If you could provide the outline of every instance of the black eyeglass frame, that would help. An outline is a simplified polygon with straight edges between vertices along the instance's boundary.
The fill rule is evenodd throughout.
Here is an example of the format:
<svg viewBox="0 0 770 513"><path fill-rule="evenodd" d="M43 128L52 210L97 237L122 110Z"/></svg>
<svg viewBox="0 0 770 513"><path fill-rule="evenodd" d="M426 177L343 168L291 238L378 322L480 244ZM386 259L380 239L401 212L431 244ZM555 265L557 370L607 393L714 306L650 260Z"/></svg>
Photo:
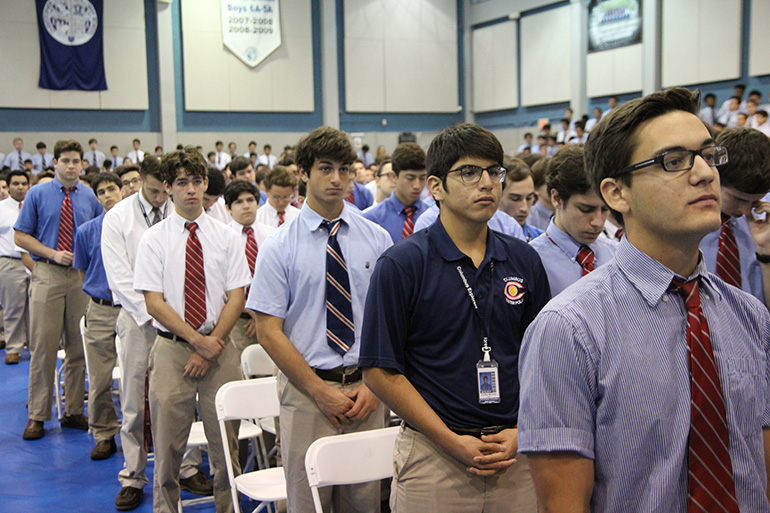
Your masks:
<svg viewBox="0 0 770 513"><path fill-rule="evenodd" d="M690 170L694 165L695 156L699 156L711 167L717 167L725 164L729 162L729 152L727 147L715 144L711 144L696 150L680 149L676 149L668 151L651 159L646 160L629 166L612 175L611 178L617 178L628 173L654 165L659 164L664 171L671 173ZM690 155L690 165L679 169L667 169L664 158L674 152L683 152ZM714 149L716 153L723 150L725 161L712 164L708 164L708 160L703 154L703 150Z"/></svg>
<svg viewBox="0 0 770 513"><path fill-rule="evenodd" d="M499 174L499 182L503 183L508 170L502 166L495 164L495 165L484 168L474 165L464 165L449 171L444 175L447 176L451 173L460 172L461 181L466 184L471 185L478 183L483 175L485 170L494 183L490 170L498 170ZM468 168L479 169L481 170L476 180L468 182L461 173Z"/></svg>

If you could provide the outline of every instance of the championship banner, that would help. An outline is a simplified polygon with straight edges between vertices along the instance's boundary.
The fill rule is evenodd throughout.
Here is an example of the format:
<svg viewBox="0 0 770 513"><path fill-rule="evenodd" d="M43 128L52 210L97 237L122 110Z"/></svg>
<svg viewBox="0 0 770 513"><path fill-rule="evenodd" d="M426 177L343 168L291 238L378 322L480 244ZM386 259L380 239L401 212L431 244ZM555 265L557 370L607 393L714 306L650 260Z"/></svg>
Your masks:
<svg viewBox="0 0 770 513"><path fill-rule="evenodd" d="M99 91L107 89L104 65L103 34L102 22L103 10L103 0L36 0L40 49L40 72L39 87L45 89Z"/></svg>
<svg viewBox="0 0 770 513"><path fill-rule="evenodd" d="M281 32L278 0L221 0L221 13L223 44L246 64L253 68L259 64L281 45Z"/></svg>
<svg viewBox="0 0 770 513"><path fill-rule="evenodd" d="M641 4L640 0L591 0L588 7L588 26L589 52L600 51L635 44L641 42L642 22Z"/></svg>

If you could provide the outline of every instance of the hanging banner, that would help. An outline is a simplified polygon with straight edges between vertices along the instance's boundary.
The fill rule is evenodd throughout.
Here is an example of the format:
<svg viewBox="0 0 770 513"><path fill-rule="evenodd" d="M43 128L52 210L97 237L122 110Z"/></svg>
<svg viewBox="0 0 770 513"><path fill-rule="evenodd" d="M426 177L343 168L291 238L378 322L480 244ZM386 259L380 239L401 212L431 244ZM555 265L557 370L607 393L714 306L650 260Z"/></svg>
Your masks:
<svg viewBox="0 0 770 513"><path fill-rule="evenodd" d="M279 0L221 0L221 11L223 44L246 64L253 68L259 64L281 45L281 35L279 5Z"/></svg>
<svg viewBox="0 0 770 513"><path fill-rule="evenodd" d="M591 0L588 7L588 26L589 52L600 51L640 43L642 31L642 13L640 0Z"/></svg>
<svg viewBox="0 0 770 513"><path fill-rule="evenodd" d="M103 0L36 0L40 49L40 72L39 87L45 89L99 91L107 89L104 65L103 34L102 24L103 8Z"/></svg>

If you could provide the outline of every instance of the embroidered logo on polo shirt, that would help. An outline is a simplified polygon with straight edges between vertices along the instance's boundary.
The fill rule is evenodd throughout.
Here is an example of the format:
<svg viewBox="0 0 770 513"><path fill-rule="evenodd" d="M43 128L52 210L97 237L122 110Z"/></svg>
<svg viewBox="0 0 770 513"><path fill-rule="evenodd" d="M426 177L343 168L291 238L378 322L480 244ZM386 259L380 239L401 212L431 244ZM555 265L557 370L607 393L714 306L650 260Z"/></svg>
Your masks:
<svg viewBox="0 0 770 513"><path fill-rule="evenodd" d="M526 292L523 279L518 277L506 277L504 279L505 283L504 292L507 302L512 305L517 305L522 303Z"/></svg>

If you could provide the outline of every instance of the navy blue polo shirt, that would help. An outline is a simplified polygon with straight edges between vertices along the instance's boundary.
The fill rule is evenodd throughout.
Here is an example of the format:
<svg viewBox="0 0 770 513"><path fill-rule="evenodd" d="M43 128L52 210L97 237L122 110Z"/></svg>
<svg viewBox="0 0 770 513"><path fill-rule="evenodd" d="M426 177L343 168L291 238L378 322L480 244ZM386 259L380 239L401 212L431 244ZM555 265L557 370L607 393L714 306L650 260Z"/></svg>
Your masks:
<svg viewBox="0 0 770 513"><path fill-rule="evenodd" d="M519 400L518 355L525 330L550 298L547 276L537 253L525 242L488 229L486 256L477 270L470 258L456 247L440 221L416 233L384 252L378 261L370 281L363 320L359 366L392 369L404 375L445 423L450 427L473 428L517 423ZM492 358L498 362L501 403L479 405L476 364L482 357L482 326L458 271L460 266L475 296L481 319L484 319L488 296L493 293L489 340ZM494 268L492 276L490 264L493 260Z"/></svg>
<svg viewBox="0 0 770 513"><path fill-rule="evenodd" d="M74 243L73 268L85 271L85 278L83 284L83 291L93 298L112 300L112 294L109 288L101 252L101 243L102 227L105 213L103 211L100 216L87 222L80 226L77 232Z"/></svg>

